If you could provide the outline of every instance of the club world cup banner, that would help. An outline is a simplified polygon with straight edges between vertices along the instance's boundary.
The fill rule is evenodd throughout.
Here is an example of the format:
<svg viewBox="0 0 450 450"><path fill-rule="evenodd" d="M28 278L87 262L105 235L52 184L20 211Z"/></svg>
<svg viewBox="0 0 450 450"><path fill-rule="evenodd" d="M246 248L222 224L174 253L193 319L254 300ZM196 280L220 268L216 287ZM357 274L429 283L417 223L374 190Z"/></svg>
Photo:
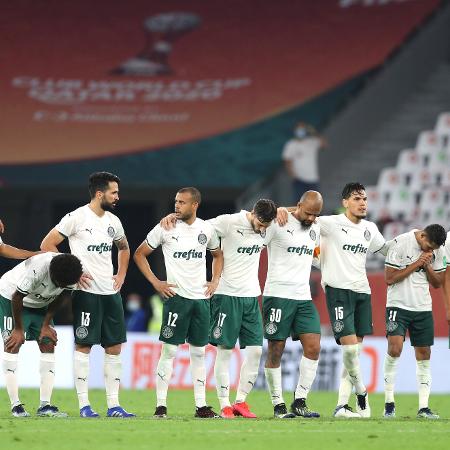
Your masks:
<svg viewBox="0 0 450 450"><path fill-rule="evenodd" d="M24 0L5 4L2 9L2 38L0 42L0 85L2 106L0 110L0 165L70 161L155 150L228 132L276 115L308 100L367 70L380 65L439 4L439 0L323 0L314 2L309 0L266 2L260 0L228 1L135 0L131 2L111 0L87 1L49 0L45 2Z"/></svg>

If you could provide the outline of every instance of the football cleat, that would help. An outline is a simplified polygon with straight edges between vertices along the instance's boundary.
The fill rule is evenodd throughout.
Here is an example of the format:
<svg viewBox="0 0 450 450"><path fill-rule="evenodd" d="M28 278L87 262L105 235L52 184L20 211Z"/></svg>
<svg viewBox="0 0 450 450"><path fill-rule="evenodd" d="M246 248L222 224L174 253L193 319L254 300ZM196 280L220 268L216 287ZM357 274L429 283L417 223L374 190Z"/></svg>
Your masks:
<svg viewBox="0 0 450 450"><path fill-rule="evenodd" d="M230 406L225 406L221 411L221 412L220 416L225 419L234 419L235 417L234 413L233 412L233 408Z"/></svg>
<svg viewBox="0 0 450 450"><path fill-rule="evenodd" d="M356 404L356 412L363 418L370 418L371 415L371 411L368 399L368 395L367 390L365 393L356 395L357 399Z"/></svg>
<svg viewBox="0 0 450 450"><path fill-rule="evenodd" d="M385 404L384 412L383 416L386 418L394 418L395 416L395 403L393 402L388 402L386 403Z"/></svg>
<svg viewBox="0 0 450 450"><path fill-rule="evenodd" d="M43 406L42 406L37 409L36 415L40 417L58 417L63 418L68 417L68 414L60 411L57 407L53 405L48 404Z"/></svg>
<svg viewBox="0 0 450 450"><path fill-rule="evenodd" d="M306 418L316 418L320 417L320 414L316 412L312 411L307 407L305 398L296 398L290 407L291 412L295 414L296 416L300 416Z"/></svg>
<svg viewBox="0 0 450 450"><path fill-rule="evenodd" d="M24 409L24 405L22 404L20 404L15 406L11 409L11 413L13 417L19 417L21 418L30 417L30 414Z"/></svg>
<svg viewBox="0 0 450 450"><path fill-rule="evenodd" d="M155 411L154 416L156 418L167 418L167 407L165 406L157 406Z"/></svg>
<svg viewBox="0 0 450 450"><path fill-rule="evenodd" d="M295 418L296 416L293 412L288 412L285 403L281 403L274 406L274 417L280 419L288 419Z"/></svg>
<svg viewBox="0 0 450 450"><path fill-rule="evenodd" d="M425 407L427 408L420 408L417 414L417 418L422 418L426 419L435 420L439 419L439 415L436 414L431 411L429 407Z"/></svg>
<svg viewBox="0 0 450 450"><path fill-rule="evenodd" d="M245 402L238 402L240 403L235 403L233 406L233 412L235 416L241 416L245 418L257 418L257 417L254 413L250 411L249 405Z"/></svg>
<svg viewBox="0 0 450 450"><path fill-rule="evenodd" d="M211 406L205 406L201 407L196 407L196 411L194 417L196 418L200 418L204 419L213 418L213 419L222 417L213 411Z"/></svg>
<svg viewBox="0 0 450 450"><path fill-rule="evenodd" d="M92 410L92 409L90 405L87 405L80 409L80 417L85 418L98 418L100 417L99 414Z"/></svg>
<svg viewBox="0 0 450 450"><path fill-rule="evenodd" d="M333 416L337 418L362 418L359 414L354 412L351 407L347 404L343 405L338 405L335 409Z"/></svg>
<svg viewBox="0 0 450 450"><path fill-rule="evenodd" d="M125 410L120 406L116 406L116 407L109 408L107 411L107 417L118 418L132 418L136 417L136 415L132 413L130 413Z"/></svg>

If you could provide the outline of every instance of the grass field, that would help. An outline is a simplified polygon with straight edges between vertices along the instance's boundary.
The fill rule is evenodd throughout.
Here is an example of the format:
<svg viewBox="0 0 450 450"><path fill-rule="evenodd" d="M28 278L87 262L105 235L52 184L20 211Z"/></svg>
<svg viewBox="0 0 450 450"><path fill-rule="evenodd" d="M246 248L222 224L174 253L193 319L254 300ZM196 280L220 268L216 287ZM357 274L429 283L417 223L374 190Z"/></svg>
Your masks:
<svg viewBox="0 0 450 450"><path fill-rule="evenodd" d="M450 440L450 396L432 396L430 407L441 415L441 419L437 421L416 420L417 404L417 395L400 395L396 397L397 419L381 419L384 397L380 395L371 395L370 400L373 418L352 420L334 419L330 417L335 405L336 393L314 392L310 394L309 405L323 415L320 419L310 419L276 420L272 418L272 411L267 392L253 392L248 399L253 409L260 417L256 420L235 419L230 421L193 419L193 399L191 391L170 391L168 407L171 419L163 420L152 419L155 399L153 391L122 391L121 402L124 407L138 415L136 419L79 419L75 393L70 390L56 390L52 401L72 417L65 419L38 418L16 419L10 417L6 392L2 390L0 396L0 449L54 450L79 449L93 450L114 449L167 449L198 450L228 449L232 450L268 448L281 450L299 448L306 450L319 449L393 449L448 449ZM34 414L38 396L38 390L21 390L21 398L29 412ZM105 410L104 392L93 390L90 396L92 405L103 417ZM214 392L208 392L208 402L216 408L217 402Z"/></svg>

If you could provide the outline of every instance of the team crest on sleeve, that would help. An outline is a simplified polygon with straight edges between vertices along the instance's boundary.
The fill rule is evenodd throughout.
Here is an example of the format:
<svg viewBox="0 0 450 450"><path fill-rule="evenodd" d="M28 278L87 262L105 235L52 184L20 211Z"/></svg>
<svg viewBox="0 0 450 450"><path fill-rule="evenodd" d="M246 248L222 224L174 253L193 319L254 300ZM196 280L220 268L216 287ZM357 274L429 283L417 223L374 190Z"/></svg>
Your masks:
<svg viewBox="0 0 450 450"><path fill-rule="evenodd" d="M339 320L338 320L334 322L333 327L334 332L339 333L343 331L344 327L344 322Z"/></svg>
<svg viewBox="0 0 450 450"><path fill-rule="evenodd" d="M206 244L207 242L207 238L206 233L205 235L202 231L198 236L198 242L202 245Z"/></svg>
<svg viewBox="0 0 450 450"><path fill-rule="evenodd" d="M222 328L220 326L216 326L213 331L213 337L216 339L220 338L222 335Z"/></svg>
<svg viewBox="0 0 450 450"><path fill-rule="evenodd" d="M75 332L77 338L82 339L86 338L88 335L88 329L84 326L78 326Z"/></svg>
<svg viewBox="0 0 450 450"><path fill-rule="evenodd" d="M367 228L364 233L364 239L365 237L366 241L370 241L371 237L371 234L369 230Z"/></svg>
<svg viewBox="0 0 450 450"><path fill-rule="evenodd" d="M107 230L107 232L109 236L109 237L113 238L115 234L115 231L113 227L111 226L109 226Z"/></svg>
<svg viewBox="0 0 450 450"><path fill-rule="evenodd" d="M266 236L266 231L265 229L261 231L260 232L260 236L263 238L267 237Z"/></svg>
<svg viewBox="0 0 450 450"><path fill-rule="evenodd" d="M396 330L398 326L398 323L393 321L389 321L386 326L387 333L388 332L392 332Z"/></svg>
<svg viewBox="0 0 450 450"><path fill-rule="evenodd" d="M164 326L161 333L163 337L167 339L171 338L174 334L174 333L171 327L166 325L167 326Z"/></svg>
<svg viewBox="0 0 450 450"><path fill-rule="evenodd" d="M265 330L268 335L272 335L276 333L277 329L277 325L275 323L271 322L270 322L266 324L265 329Z"/></svg>
<svg viewBox="0 0 450 450"><path fill-rule="evenodd" d="M316 233L312 228L309 233L310 238L314 241L316 241Z"/></svg>

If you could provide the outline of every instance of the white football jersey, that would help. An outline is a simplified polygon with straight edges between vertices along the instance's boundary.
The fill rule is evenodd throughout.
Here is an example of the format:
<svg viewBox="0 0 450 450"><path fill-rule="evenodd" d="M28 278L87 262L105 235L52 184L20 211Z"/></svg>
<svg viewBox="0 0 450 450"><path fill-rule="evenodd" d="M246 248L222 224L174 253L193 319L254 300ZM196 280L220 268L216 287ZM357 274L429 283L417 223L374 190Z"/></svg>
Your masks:
<svg viewBox="0 0 450 450"><path fill-rule="evenodd" d="M3 242L0 236L0 245L4 243Z"/></svg>
<svg viewBox="0 0 450 450"><path fill-rule="evenodd" d="M50 261L59 253L47 252L33 256L19 264L2 276L0 280L0 295L5 298L11 300L13 295L17 291L26 295L23 300L23 305L32 308L42 308L47 306L59 296L64 289L73 290L77 285L69 286L65 288L61 288L55 285L51 279L50 274Z"/></svg>
<svg viewBox="0 0 450 450"><path fill-rule="evenodd" d="M178 219L175 228L166 231L158 224L149 232L146 238L147 244L154 250L161 244L165 262L167 283L176 284L177 288L172 288L179 296L190 299L204 299L206 287L206 250L217 250L220 244L217 236L212 226L202 219L198 218L190 225Z"/></svg>
<svg viewBox="0 0 450 450"><path fill-rule="evenodd" d="M255 233L246 215L247 211L243 210L238 213L222 215L208 221L214 226L218 236L221 240L221 246L224 256L224 268L222 274L216 293L226 295L240 297L255 297L260 295L261 291L258 276L260 253L265 246L266 240L266 233Z"/></svg>
<svg viewBox="0 0 450 450"><path fill-rule="evenodd" d="M289 214L288 223L282 227L277 224L272 225L267 229L268 267L267 277L264 290L264 296L271 296L299 300L311 300L310 279L311 267L315 248L319 246L320 226L316 223L307 228L303 228L301 224L293 215Z"/></svg>
<svg viewBox="0 0 450 450"><path fill-rule="evenodd" d="M371 294L366 272L367 251L375 253L383 249L385 245L385 240L379 231L375 223L366 220L362 220L357 224L350 221L343 213L339 215L322 216L317 219L321 229L320 252L320 257L323 287L328 286L335 288L351 290L355 292Z"/></svg>
<svg viewBox="0 0 450 450"><path fill-rule="evenodd" d="M69 245L72 253L80 259L82 263L84 271L88 272L94 279L90 281L91 287L81 289L90 293L106 295L113 294L117 292L113 287L114 282L113 278L112 249L114 242L122 239L125 235L122 225L118 217L107 211L101 218L90 209L89 205L85 205L71 212L64 216L56 227L57 231L68 238Z"/></svg>
<svg viewBox="0 0 450 450"><path fill-rule="evenodd" d="M445 245L445 250L446 264L449 269L450 269L450 230L447 234Z"/></svg>
<svg viewBox="0 0 450 450"><path fill-rule="evenodd" d="M401 281L392 285L388 286L387 295L387 307L397 307L412 311L432 311L432 300L429 289L429 283L424 269L419 269ZM411 231L397 236L390 247L386 257L385 266L399 270L404 269L409 265L417 261L422 252L414 233L416 230ZM433 252L433 258L432 267L435 272L443 272L446 268L444 247L441 247Z"/></svg>

